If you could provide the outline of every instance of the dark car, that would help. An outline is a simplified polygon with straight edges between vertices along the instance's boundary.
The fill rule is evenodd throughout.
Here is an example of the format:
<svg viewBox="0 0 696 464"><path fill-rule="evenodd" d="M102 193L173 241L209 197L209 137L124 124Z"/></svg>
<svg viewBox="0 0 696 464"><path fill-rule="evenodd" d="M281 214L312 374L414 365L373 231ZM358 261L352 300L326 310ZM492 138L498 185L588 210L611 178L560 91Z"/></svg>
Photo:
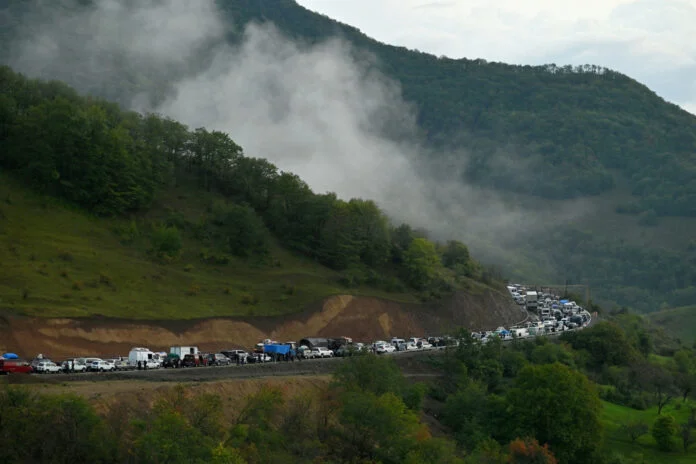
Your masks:
<svg viewBox="0 0 696 464"><path fill-rule="evenodd" d="M213 366L218 366L229 365L231 362L230 358L221 353L211 354L207 355L207 364Z"/></svg>
<svg viewBox="0 0 696 464"><path fill-rule="evenodd" d="M162 366L165 368L175 368L179 367L181 363L180 361L180 357L178 354L170 353L164 358Z"/></svg>
<svg viewBox="0 0 696 464"><path fill-rule="evenodd" d="M190 354L186 354L181 362L181 366L184 367L198 367L200 364L200 360L199 356L194 355Z"/></svg>

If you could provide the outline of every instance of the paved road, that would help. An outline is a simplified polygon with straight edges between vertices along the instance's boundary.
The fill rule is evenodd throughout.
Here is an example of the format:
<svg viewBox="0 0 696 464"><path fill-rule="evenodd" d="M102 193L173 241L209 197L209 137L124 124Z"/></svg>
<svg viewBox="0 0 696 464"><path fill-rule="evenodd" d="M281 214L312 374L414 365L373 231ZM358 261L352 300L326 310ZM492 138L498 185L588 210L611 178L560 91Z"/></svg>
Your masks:
<svg viewBox="0 0 696 464"><path fill-rule="evenodd" d="M334 357L336 358L314 359L291 362L273 362L240 366L234 364L230 366L143 370L95 373L65 374L47 374L15 375L0 377L0 382L21 383L60 383L74 381L105 381L140 380L158 382L192 382L284 376L315 375L325 375L333 373L334 369L346 358ZM426 356L442 356L446 351L439 349L418 351L394 353L386 355L394 358L407 376L422 376L423 370L417 367Z"/></svg>

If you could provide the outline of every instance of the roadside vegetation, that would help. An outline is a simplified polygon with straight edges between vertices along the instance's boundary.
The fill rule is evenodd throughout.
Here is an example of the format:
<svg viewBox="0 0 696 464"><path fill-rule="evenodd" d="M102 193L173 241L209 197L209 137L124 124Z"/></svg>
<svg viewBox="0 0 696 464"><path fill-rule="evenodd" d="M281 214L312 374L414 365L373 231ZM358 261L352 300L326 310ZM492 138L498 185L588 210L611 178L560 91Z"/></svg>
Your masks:
<svg viewBox="0 0 696 464"><path fill-rule="evenodd" d="M0 104L1 191L0 216L0 254L3 258L0 305L32 314L50 316L100 315L160 318L279 314L300 311L324 297L335 293L355 293L385 297L401 301L428 301L442 297L459 288L476 288L495 283L499 277L472 259L466 246L460 242L436 243L406 224L392 224L373 201L360 199L340 200L333 194L314 194L298 176L280 171L266 160L245 157L240 147L223 132L189 129L178 122L155 115L122 111L116 104L82 97L62 83L30 80L2 66L0 84L5 89Z"/></svg>

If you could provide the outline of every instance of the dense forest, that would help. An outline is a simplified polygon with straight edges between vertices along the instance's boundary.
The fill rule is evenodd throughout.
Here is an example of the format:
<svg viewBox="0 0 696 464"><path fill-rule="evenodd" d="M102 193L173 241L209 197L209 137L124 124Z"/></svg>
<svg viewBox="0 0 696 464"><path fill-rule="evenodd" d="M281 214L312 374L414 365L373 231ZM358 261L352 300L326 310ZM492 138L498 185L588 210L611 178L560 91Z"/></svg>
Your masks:
<svg viewBox="0 0 696 464"><path fill-rule="evenodd" d="M178 81L204 71L209 66L218 45L242 43L246 24L253 21L273 23L284 35L302 44L316 44L336 36L346 41L359 62L397 82L405 100L414 107L420 132L417 136L427 148L420 161L423 172L433 173L433 183L453 172L462 172L462 182L530 198L532 203L543 205L544 201L584 198L593 203L611 203L612 212L602 211L592 225L575 221L545 224L545 231L530 239L525 235L502 250L490 251L478 238L467 235L465 222L461 226L463 237L480 258L497 265L511 278L542 282L558 275L558 280L591 285L597 298L608 305L628 305L645 312L693 303L696 296L696 246L686 240L675 240L665 229L681 229L687 236L696 217L696 118L660 97L640 83L621 73L591 65L575 67L551 64L543 66L516 66L476 59L451 59L379 43L352 27L310 11L291 0L238 0L217 2L219 13L230 27L226 35L214 38L184 60L164 66L109 49L90 54L90 66L31 69L30 76L41 75L62 80L85 94L102 97L128 108L136 96L148 95L154 108L168 97ZM17 63L15 46L52 17L72 17L93 1L63 2L37 8L30 1L0 0L0 44L0 62ZM71 27L57 39L53 53L66 63L82 63L81 54L93 49L73 46L92 43L89 28ZM657 235L650 243L641 237L647 233ZM619 227L605 225L604 219L623 224ZM466 162L453 154L462 152L467 153ZM519 266L510 263L526 261L535 265Z"/></svg>
<svg viewBox="0 0 696 464"><path fill-rule="evenodd" d="M200 191L215 191L226 200L212 205L206 220L196 224L187 223L174 213L152 231L152 252L155 258L166 261L176 258L181 250L183 233L188 233L200 243L212 247L202 259L224 265L227 255L263 259L268 252L270 235L288 248L316 260L329 268L344 271L344 285L351 286L366 284L383 288L388 291L420 291L425 298L436 297L453 290L469 278L490 282L493 275L471 259L468 248L460 242L434 243L405 224L393 225L373 201L359 199L339 200L334 193L316 194L294 174L280 171L268 161L244 156L242 149L227 134L202 128L191 130L176 121L153 114L146 115L122 110L114 103L82 97L65 84L28 79L6 67L0 67L0 87L4 90L0 99L0 166L23 179L36 190L62 198L100 216L126 216L147 210L157 193L165 187L193 179Z"/></svg>
<svg viewBox="0 0 696 464"><path fill-rule="evenodd" d="M459 343L443 353L423 356L418 363L431 374L425 383L406 378L392 357L367 354L352 356L338 364L331 381L305 392L268 384L245 396L196 391L200 384L158 388L154 397L122 394L96 408L90 399L70 394L46 394L28 386L0 386L0 439L14 445L0 447L0 460L5 463L33 462L232 463L414 463L569 464L680 463L693 462L696 420L693 395L696 390L696 352L656 332L639 316L621 311L583 331L563 334L556 342L542 337L529 341L518 340L504 346L498 339L483 344L464 331L458 334Z"/></svg>

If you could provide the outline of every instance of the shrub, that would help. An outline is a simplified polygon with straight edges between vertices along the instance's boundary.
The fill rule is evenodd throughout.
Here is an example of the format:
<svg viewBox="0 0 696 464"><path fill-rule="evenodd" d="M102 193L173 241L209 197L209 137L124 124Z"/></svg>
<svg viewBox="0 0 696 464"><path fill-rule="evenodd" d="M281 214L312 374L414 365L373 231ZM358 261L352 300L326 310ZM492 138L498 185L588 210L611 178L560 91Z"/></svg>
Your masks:
<svg viewBox="0 0 696 464"><path fill-rule="evenodd" d="M187 290L186 294L190 296L195 296L199 294L201 289L200 288L198 285L193 285Z"/></svg>
<svg viewBox="0 0 696 464"><path fill-rule="evenodd" d="M184 271L187 272L191 272L194 268L191 264L186 264L184 267Z"/></svg>
<svg viewBox="0 0 696 464"><path fill-rule="evenodd" d="M258 296L254 294L250 293L246 293L244 294L243 294L241 299L241 303L245 305L254 306L258 304L259 300Z"/></svg>
<svg viewBox="0 0 696 464"><path fill-rule="evenodd" d="M152 251L156 256L164 258L174 258L178 256L182 247L182 240L178 229L174 227L157 227L153 232L151 237Z"/></svg>
<svg viewBox="0 0 696 464"><path fill-rule="evenodd" d="M109 275L104 273L100 273L99 278L99 282L102 284L111 286L110 285L112 284L112 280L110 276Z"/></svg>
<svg viewBox="0 0 696 464"><path fill-rule="evenodd" d="M65 251L58 253L58 258L66 262L70 262L74 261L74 256L69 252Z"/></svg>
<svg viewBox="0 0 696 464"><path fill-rule="evenodd" d="M179 212L170 212L168 216L165 221L165 225L168 227L173 227L182 230L186 229L188 222L185 218L183 214Z"/></svg>
<svg viewBox="0 0 696 464"><path fill-rule="evenodd" d="M25 288L22 292L22 299L27 300L29 298L30 294L30 290Z"/></svg>
<svg viewBox="0 0 696 464"><path fill-rule="evenodd" d="M72 289L76 291L81 291L83 288L83 283L80 281L74 281L72 285Z"/></svg>
<svg viewBox="0 0 696 464"><path fill-rule="evenodd" d="M139 237L140 233L136 222L133 219L129 224L121 226L117 226L113 229L122 244L130 244L135 241L135 239Z"/></svg>
<svg viewBox="0 0 696 464"><path fill-rule="evenodd" d="M662 451L671 451L675 445L675 437L678 430L677 421L670 415L660 415L655 421L652 428L651 433L657 444L658 448Z"/></svg>

